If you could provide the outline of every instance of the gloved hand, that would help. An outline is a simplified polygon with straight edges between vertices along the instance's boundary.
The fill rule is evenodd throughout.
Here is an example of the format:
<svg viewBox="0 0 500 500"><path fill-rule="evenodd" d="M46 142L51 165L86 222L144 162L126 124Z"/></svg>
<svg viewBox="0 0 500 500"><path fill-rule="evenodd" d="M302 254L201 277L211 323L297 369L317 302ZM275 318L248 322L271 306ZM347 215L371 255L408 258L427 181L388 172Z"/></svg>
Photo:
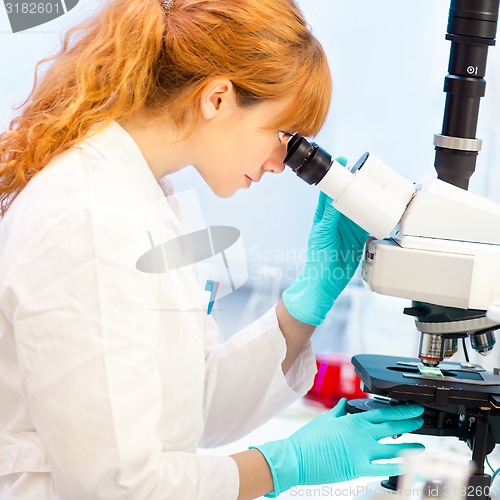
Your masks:
<svg viewBox="0 0 500 500"><path fill-rule="evenodd" d="M274 485L274 491L266 496L274 498L291 487L301 485L317 485L344 481L364 476L392 476L401 474L401 464L392 463L378 464L372 463L373 460L395 458L402 452L408 450L424 450L424 445L417 443L387 444L378 443L380 439L413 431L421 427L423 423L422 413L424 409L417 405L403 405L374 410L348 416L345 411L345 398L329 412L316 418L288 438L267 443L256 447L266 458L272 473Z"/></svg>
<svg viewBox="0 0 500 500"><path fill-rule="evenodd" d="M321 191L311 230L309 237L305 268L301 274L283 294L283 302L289 313L296 319L302 322L317 326L322 323L334 302L354 275L363 254L363 249L368 233L335 209L332 205L332 199ZM346 160L342 158L336 159L345 166Z"/></svg>

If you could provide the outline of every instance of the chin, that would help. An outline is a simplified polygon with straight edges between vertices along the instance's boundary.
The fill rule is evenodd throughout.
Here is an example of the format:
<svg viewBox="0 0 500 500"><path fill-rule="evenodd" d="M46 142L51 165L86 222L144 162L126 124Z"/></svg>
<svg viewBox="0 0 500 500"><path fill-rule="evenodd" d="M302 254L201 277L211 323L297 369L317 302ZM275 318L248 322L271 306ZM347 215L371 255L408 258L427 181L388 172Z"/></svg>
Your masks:
<svg viewBox="0 0 500 500"><path fill-rule="evenodd" d="M232 188L228 187L218 188L211 187L212 190L215 195L220 198L229 198L235 194L237 190L237 189Z"/></svg>

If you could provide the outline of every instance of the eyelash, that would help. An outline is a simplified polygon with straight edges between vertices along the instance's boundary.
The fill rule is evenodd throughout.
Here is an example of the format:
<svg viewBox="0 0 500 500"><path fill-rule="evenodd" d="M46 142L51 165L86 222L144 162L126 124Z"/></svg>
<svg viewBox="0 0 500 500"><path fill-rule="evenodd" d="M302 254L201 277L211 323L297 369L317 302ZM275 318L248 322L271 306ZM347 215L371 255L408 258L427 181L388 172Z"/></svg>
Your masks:
<svg viewBox="0 0 500 500"><path fill-rule="evenodd" d="M288 132L282 131L278 131L278 136L280 144L285 137L290 137L293 135Z"/></svg>

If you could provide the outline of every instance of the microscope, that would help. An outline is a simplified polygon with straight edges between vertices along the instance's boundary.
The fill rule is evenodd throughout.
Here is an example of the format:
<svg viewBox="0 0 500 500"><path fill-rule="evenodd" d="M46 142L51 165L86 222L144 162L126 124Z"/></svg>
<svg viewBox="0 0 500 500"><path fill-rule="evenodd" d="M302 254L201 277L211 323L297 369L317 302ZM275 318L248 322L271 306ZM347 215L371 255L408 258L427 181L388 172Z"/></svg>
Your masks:
<svg viewBox="0 0 500 500"><path fill-rule="evenodd" d="M495 346L495 332L500 326L500 205L467 191L481 145L476 133L480 100L485 94L485 74L488 48L495 44L500 0L451 0L446 38L451 42L449 66L444 86L446 98L442 133L434 136L436 178L429 176L416 185L367 152L352 168L346 169L316 144L296 134L289 139L285 163L301 178L331 196L334 207L372 234L367 241L361 271L363 281L373 292L412 300L411 307L404 308L404 313L413 317L421 338L417 358L366 354L353 356L352 362L366 392L375 397L348 402L348 410L353 413L396 404L417 403L424 407L424 425L417 433L436 436L454 436L467 443L472 452L467 498L489 499L490 476L485 473L484 464L487 456L500 441L500 367L490 372L469 361L465 347L467 338L473 350L486 356ZM463 343L466 360L454 363L448 359L458 351L459 342ZM397 478L393 476L382 484L396 490Z"/></svg>

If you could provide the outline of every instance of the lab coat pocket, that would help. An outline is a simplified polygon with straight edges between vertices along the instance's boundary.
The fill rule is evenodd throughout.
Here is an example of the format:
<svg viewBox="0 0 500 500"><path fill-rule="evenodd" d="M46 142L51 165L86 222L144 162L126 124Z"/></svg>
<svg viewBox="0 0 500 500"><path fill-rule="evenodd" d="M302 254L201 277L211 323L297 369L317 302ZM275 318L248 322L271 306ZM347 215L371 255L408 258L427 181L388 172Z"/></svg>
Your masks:
<svg viewBox="0 0 500 500"><path fill-rule="evenodd" d="M208 301L208 295L197 282L190 268L168 271L160 279L160 283L158 301L163 333L167 344L173 345L186 344L203 341L206 324Z"/></svg>
<svg viewBox="0 0 500 500"><path fill-rule="evenodd" d="M50 472L49 466L45 456L41 442L36 432L25 432L13 433L5 432L0 435L0 476L4 476L9 474L27 472Z"/></svg>

